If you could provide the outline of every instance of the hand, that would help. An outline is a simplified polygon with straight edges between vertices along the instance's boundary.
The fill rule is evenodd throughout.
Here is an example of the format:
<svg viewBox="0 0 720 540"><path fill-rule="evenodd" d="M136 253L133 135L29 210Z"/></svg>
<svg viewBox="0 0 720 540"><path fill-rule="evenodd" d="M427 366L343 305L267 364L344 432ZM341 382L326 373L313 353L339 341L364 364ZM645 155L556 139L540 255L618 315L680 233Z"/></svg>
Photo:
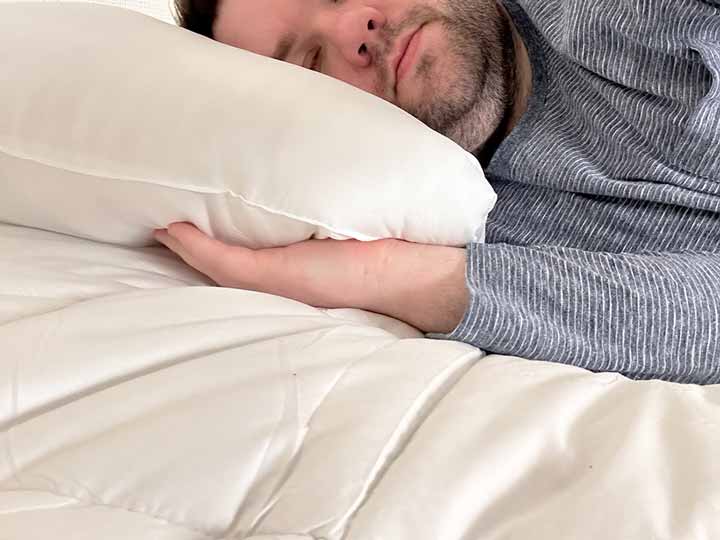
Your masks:
<svg viewBox="0 0 720 540"><path fill-rule="evenodd" d="M332 308L353 307L381 313L404 321L425 332L449 332L457 325L465 311L469 299L465 281L465 249L417 244L392 239L364 242L353 240L308 240L285 247L255 250L229 245L209 237L189 223L173 223L168 228L155 230L155 238L177 254L187 263L220 285L263 292L286 297L318 307Z"/></svg>

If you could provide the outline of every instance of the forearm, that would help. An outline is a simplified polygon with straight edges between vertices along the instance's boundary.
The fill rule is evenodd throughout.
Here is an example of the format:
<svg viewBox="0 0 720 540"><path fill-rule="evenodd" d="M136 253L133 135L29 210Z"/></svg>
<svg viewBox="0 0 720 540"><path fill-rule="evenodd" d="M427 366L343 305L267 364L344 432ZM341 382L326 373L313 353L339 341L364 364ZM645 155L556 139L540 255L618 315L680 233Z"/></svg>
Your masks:
<svg viewBox="0 0 720 540"><path fill-rule="evenodd" d="M475 244L469 246L467 274L470 296L470 305L461 324L447 337L470 343L488 351L570 364L598 371L617 371L634 378L659 378L684 382L720 383L720 255L708 253L608 254L564 248L511 246L503 244Z"/></svg>

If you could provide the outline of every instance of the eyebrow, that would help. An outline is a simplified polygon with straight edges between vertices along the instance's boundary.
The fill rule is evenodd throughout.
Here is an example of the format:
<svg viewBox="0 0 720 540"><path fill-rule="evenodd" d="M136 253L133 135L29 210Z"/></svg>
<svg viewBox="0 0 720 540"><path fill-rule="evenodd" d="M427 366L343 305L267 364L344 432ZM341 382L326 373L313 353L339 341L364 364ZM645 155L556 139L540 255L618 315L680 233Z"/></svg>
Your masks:
<svg viewBox="0 0 720 540"><path fill-rule="evenodd" d="M285 35L280 41L277 46L272 56L272 58L285 61L287 57L294 45L297 38L297 35L291 33Z"/></svg>

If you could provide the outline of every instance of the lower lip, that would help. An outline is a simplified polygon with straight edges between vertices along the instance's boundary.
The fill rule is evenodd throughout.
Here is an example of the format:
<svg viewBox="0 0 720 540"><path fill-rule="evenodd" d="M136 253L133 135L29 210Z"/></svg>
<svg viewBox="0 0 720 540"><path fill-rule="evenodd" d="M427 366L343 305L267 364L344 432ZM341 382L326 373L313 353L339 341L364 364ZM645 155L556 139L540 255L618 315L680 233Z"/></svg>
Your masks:
<svg viewBox="0 0 720 540"><path fill-rule="evenodd" d="M397 75L397 80L400 81L413 65L419 46L421 33L423 32L421 27L413 36L409 43L401 62L398 66Z"/></svg>

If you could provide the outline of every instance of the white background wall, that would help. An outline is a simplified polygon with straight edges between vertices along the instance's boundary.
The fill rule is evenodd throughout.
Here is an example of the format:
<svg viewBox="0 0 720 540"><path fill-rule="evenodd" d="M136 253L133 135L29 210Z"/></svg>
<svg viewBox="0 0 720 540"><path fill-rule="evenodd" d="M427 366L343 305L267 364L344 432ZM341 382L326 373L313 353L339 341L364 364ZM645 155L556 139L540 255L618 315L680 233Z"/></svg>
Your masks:
<svg viewBox="0 0 720 540"><path fill-rule="evenodd" d="M171 7L172 0L88 0L96 3L114 5L138 11L168 22L173 22ZM68 1L66 0L19 0L20 1ZM18 0L4 0L0 0L1 3Z"/></svg>

